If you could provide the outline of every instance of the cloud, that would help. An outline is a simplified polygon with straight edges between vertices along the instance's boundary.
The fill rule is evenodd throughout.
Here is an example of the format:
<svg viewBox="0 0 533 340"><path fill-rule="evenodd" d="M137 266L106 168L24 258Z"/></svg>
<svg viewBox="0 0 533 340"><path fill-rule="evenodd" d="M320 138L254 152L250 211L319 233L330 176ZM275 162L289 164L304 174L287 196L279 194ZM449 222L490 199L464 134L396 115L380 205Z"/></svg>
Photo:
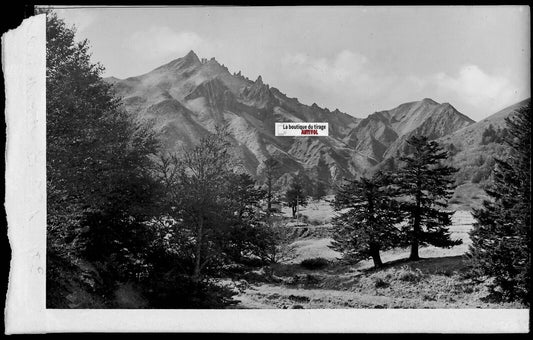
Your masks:
<svg viewBox="0 0 533 340"><path fill-rule="evenodd" d="M132 50L140 56L150 59L162 59L171 56L181 57L191 50L197 51L201 50L205 50L208 43L204 39L194 32L185 31L177 32L165 26L152 26L152 27L135 32L127 39L124 42L124 46Z"/></svg>
<svg viewBox="0 0 533 340"><path fill-rule="evenodd" d="M287 75L295 81L299 81L315 88L329 91L334 89L338 91L344 87L354 94L369 95L371 96L381 92L384 88L390 85L392 78L378 74L372 69L368 60L364 55L347 50L344 50L331 58L314 57L299 53L286 55L282 60L282 67Z"/></svg>
<svg viewBox="0 0 533 340"><path fill-rule="evenodd" d="M386 71L370 59L359 53L348 50L344 50L329 58L312 56L300 53L286 55L281 62L281 69L297 96L308 104L315 101L320 105L332 108L337 107L356 116L365 116L371 112L360 111L389 109L405 102L419 100L426 97L451 103L476 119L523 99L525 93L504 74L490 74L476 65L467 65L459 69L454 76L442 71L424 74L404 74Z"/></svg>
<svg viewBox="0 0 533 340"><path fill-rule="evenodd" d="M350 50L344 50L329 58L321 57L315 57L300 53L286 55L281 62L281 69L296 90L296 94L307 103L315 101L319 104L331 108L337 108L357 116L364 116L369 115L368 108L375 111L391 108L403 102L416 99L421 96L421 92L426 85L428 81L414 75L402 76L386 72L379 67L364 55Z"/></svg>
<svg viewBox="0 0 533 340"><path fill-rule="evenodd" d="M510 104L519 99L516 97L517 91L514 86L507 77L501 75L489 74L476 65L467 65L460 69L457 76L450 76L444 73L439 73L433 76L433 82L446 94L453 94L459 97L467 103L475 107L481 108L488 107L495 105L500 106Z"/></svg>

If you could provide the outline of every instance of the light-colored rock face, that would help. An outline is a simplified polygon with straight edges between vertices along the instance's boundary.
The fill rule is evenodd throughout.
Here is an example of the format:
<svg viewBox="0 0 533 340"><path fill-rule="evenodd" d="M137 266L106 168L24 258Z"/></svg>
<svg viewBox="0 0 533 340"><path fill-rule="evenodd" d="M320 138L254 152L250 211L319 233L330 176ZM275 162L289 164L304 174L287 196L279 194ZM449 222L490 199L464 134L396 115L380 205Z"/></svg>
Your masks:
<svg viewBox="0 0 533 340"><path fill-rule="evenodd" d="M377 112L362 120L336 110L330 111L315 104L309 106L302 104L295 98L288 97L279 90L264 83L261 75L254 81L247 78L239 72L231 74L226 67L213 59L200 59L192 50L184 57L174 60L143 75L126 79L108 78L118 95L122 97L125 108L139 119L150 120L163 144L164 150L172 152L197 143L200 138L214 131L216 125L227 124L231 135L235 153L250 174L257 175L263 161L270 156L274 156L282 161L282 171L294 173L304 171L312 178L339 180L359 175L372 169L386 158L402 150L406 139L414 134L425 134L434 139L447 135L473 123L471 119L461 114L448 104L440 104L430 99L403 104L392 110ZM294 122L329 122L329 137L274 137L274 122Z"/></svg>
<svg viewBox="0 0 533 340"><path fill-rule="evenodd" d="M254 82L239 73L232 74L213 58L209 60L200 58L192 51L182 58L174 60L144 75L125 79L107 78L122 99L126 109L140 119L151 121L166 151L172 152L193 145L203 136L214 131L216 125L227 125L233 139L234 151L248 172L256 176L261 164L268 156L274 156L282 160L284 172L306 171L312 175L315 168L320 168L323 175L326 167L339 178L352 176L357 166L353 162L351 155L342 139L358 124L358 119L337 110L331 112L316 105L306 106L264 83L260 75ZM297 122L328 122L330 126L330 136L325 138L321 137L274 137L274 122Z"/></svg>

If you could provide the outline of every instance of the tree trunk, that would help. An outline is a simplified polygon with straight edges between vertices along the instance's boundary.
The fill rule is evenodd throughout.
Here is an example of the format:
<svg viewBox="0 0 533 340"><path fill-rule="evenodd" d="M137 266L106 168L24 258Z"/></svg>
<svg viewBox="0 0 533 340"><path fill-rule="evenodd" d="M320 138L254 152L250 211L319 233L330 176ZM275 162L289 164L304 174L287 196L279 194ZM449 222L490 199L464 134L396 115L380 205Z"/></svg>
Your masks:
<svg viewBox="0 0 533 340"><path fill-rule="evenodd" d="M271 211L272 191L272 183L270 178L269 177L267 184L267 189L268 187L267 194L267 216L270 216Z"/></svg>
<svg viewBox="0 0 533 340"><path fill-rule="evenodd" d="M372 261L374 261L374 267L378 268L383 266L383 262L381 260L381 256L379 256L379 248L377 245L373 244L371 244L370 247L370 256L372 256Z"/></svg>
<svg viewBox="0 0 533 340"><path fill-rule="evenodd" d="M418 190L415 197L416 199L416 206L413 227L413 231L411 247L411 251L410 255L409 260L420 260L418 252L420 232L421 214L421 202L422 194L420 190L421 186L420 179L417 183Z"/></svg>
<svg viewBox="0 0 533 340"><path fill-rule="evenodd" d="M417 211L416 215L415 215L413 227L413 232L411 244L411 251L410 255L409 260L420 260L418 252L419 243L420 225L420 215L418 211Z"/></svg>
<svg viewBox="0 0 533 340"><path fill-rule="evenodd" d="M382 267L383 265L382 261L380 257L379 249L375 248L376 247L371 247L371 255L373 260L374 266L374 267L379 268L377 267Z"/></svg>
<svg viewBox="0 0 533 340"><path fill-rule="evenodd" d="M293 218L296 218L296 207L298 206L293 206L291 207L292 209L292 214Z"/></svg>
<svg viewBox="0 0 533 340"><path fill-rule="evenodd" d="M417 237L413 237L412 243L411 246L411 250L409 260L419 260L418 247L418 239Z"/></svg>
<svg viewBox="0 0 533 340"><path fill-rule="evenodd" d="M197 241L195 259L195 264L194 269L193 278L192 278L194 282L199 282L200 278L201 270L201 251L203 243L203 215L200 215L199 219L198 230Z"/></svg>

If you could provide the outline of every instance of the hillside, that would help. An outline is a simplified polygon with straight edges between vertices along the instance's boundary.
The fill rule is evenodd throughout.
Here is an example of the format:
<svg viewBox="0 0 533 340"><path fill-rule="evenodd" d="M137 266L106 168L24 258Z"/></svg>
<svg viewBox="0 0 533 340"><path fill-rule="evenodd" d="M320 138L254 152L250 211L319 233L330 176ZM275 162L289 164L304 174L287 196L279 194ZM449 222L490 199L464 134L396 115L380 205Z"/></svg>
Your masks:
<svg viewBox="0 0 533 340"><path fill-rule="evenodd" d="M505 119L513 114L520 108L525 106L530 103L530 98L524 100L503 109L480 121L458 130L453 133L443 137L439 141L443 143L454 143L459 148L465 151L470 148L475 147L481 144L483 132L488 129L491 124L494 129L501 129L505 127Z"/></svg>
<svg viewBox="0 0 533 340"><path fill-rule="evenodd" d="M373 162L369 166L375 166L387 158L393 157L397 158L404 150L407 139L414 135L426 135L432 140L449 134L472 124L474 121L459 112L448 103L439 104L431 99L426 98L421 101L406 103L390 110L373 113L358 124L346 138L346 142L360 152L366 153Z"/></svg>
<svg viewBox="0 0 533 340"><path fill-rule="evenodd" d="M520 108L524 107L530 103L530 99L526 99L501 110L480 121L441 138L438 141L444 145L450 152L452 156L450 163L460 169L456 176L456 180L457 184L462 184L470 182L482 186L489 178L495 164L494 157L504 158L509 151L503 141L506 131L506 126L505 119L511 116Z"/></svg>
<svg viewBox="0 0 533 340"><path fill-rule="evenodd" d="M314 181L319 180L330 185L343 179L361 175L380 167L389 158L395 158L402 152L408 138L413 135L425 134L434 139L446 136L471 125L475 122L461 113L448 103L438 103L428 98L400 105L390 110L376 112L361 120L338 110L331 111L316 104L304 105L295 98L289 97L276 88L264 83L260 75L254 82L239 72L232 73L215 59L200 59L192 50L184 57L174 60L143 75L123 79L107 78L123 101L125 108L139 119L151 123L166 152L177 152L198 142L201 137L213 132L216 125L226 125L231 135L234 154L240 161L245 171L256 177L260 175L263 161L272 155L282 163L282 175L278 181L277 186L285 185L293 173L304 172ZM329 122L329 137L274 137L274 122Z"/></svg>
<svg viewBox="0 0 533 340"><path fill-rule="evenodd" d="M319 163L326 164L332 178L350 177L361 170L358 164L358 157L353 157L350 149L342 140L360 120L338 110L332 111L321 108L315 104L308 106L300 103L297 99L288 97L277 89L263 83L260 75L254 82L238 73L231 74L226 67L213 58L200 60L192 50L185 57L177 59L146 74L121 80L114 78L107 78L113 85L118 95L122 97L126 109L140 119L150 121L162 141L166 151L174 152L197 142L203 135L213 132L216 125L227 125L233 139L234 151L243 164L246 171L255 176L261 171L261 164L268 156L273 156L282 161L284 173L306 171L312 176ZM275 138L274 133L274 122L288 122L329 122L330 136L325 138L299 137Z"/></svg>

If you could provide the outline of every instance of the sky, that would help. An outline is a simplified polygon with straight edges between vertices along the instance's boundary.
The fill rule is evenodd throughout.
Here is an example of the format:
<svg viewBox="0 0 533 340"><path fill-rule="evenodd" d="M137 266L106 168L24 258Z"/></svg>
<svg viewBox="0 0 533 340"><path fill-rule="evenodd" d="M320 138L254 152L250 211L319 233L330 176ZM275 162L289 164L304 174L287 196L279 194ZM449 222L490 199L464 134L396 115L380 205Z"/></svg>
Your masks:
<svg viewBox="0 0 533 340"><path fill-rule="evenodd" d="M239 72L253 80L261 75L264 82L307 105L315 103L331 110L338 109L354 116L363 118L376 111L391 109L403 103L429 98L441 103L448 102L464 114L477 121L530 96L530 9L526 6L402 6L371 7L359 6L337 7L220 7L194 6L190 7L56 8L59 17L77 28L76 39L88 39L91 45L92 59L106 67L103 76L114 76L121 79L146 73L172 60L182 57L193 49L200 58L214 58L233 72Z"/></svg>

